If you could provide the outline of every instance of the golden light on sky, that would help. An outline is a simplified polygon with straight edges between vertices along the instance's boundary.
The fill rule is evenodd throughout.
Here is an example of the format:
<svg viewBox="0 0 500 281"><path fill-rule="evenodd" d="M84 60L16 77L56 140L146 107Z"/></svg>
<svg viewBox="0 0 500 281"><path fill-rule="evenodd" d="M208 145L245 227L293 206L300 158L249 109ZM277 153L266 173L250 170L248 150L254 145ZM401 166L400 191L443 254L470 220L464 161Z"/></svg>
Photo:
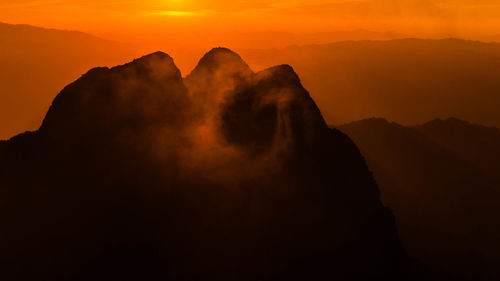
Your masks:
<svg viewBox="0 0 500 281"><path fill-rule="evenodd" d="M152 15L156 15L173 16L195 16L199 14L199 13L191 11L179 11L165 10L163 11L155 11L151 12Z"/></svg>
<svg viewBox="0 0 500 281"><path fill-rule="evenodd" d="M160 33L185 32L211 33L218 32L242 32L279 31L299 33L310 32L326 32L334 30L352 30L363 29L377 31L392 31L412 35L418 33L438 33L467 36L478 35L498 35L500 28L500 1L496 0L316 0L231 0L139 0L0 0L0 21L10 23L21 23L53 28L78 30L121 41L134 41L157 37Z"/></svg>

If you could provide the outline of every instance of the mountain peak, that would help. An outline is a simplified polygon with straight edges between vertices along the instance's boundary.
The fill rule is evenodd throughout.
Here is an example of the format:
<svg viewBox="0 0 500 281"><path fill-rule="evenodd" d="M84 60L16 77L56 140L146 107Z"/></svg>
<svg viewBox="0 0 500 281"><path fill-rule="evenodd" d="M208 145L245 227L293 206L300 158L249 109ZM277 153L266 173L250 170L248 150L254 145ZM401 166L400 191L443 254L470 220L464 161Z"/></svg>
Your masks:
<svg viewBox="0 0 500 281"><path fill-rule="evenodd" d="M159 51L149 54L134 60L133 62L139 62L143 61L156 60L160 59L161 60L165 59L172 60L173 63L173 59L167 54L163 52Z"/></svg>
<svg viewBox="0 0 500 281"><path fill-rule="evenodd" d="M422 125L425 126L440 126L444 125L453 126L457 126L470 125L470 123L466 121L459 119L460 118L450 117L452 118L442 119L438 118L430 121Z"/></svg>
<svg viewBox="0 0 500 281"><path fill-rule="evenodd" d="M383 118L375 117L371 117L373 118L368 118L356 121L346 123L339 126L339 127L358 126L368 126L366 125L375 126L387 126L393 124L397 124L395 123L389 122L387 119Z"/></svg>
<svg viewBox="0 0 500 281"><path fill-rule="evenodd" d="M180 71L170 56L162 52L156 52L137 59L129 63L111 68L101 67L92 69L76 81L64 88L54 100L42 124L41 131L48 132L57 138L73 134L77 136L104 131L110 134L116 133L131 126L127 122L137 123L136 127L146 127L158 120L164 121L179 113L177 108L168 103L184 104L185 100L185 89Z"/></svg>
<svg viewBox="0 0 500 281"><path fill-rule="evenodd" d="M168 72L171 76L172 74L178 78L182 77L181 76L180 71L175 64L173 58L167 54L160 51L158 51L133 60L132 62L125 64L121 66L114 67L113 69L127 68L134 67L143 68L143 70L151 71L156 72Z"/></svg>
<svg viewBox="0 0 500 281"><path fill-rule="evenodd" d="M249 68L248 66L238 54L231 50L226 48L218 47L219 48L214 48L204 55L197 66L217 66L219 67L226 64L237 65L244 67Z"/></svg>
<svg viewBox="0 0 500 281"><path fill-rule="evenodd" d="M221 53L231 54L239 57L239 55L235 52L228 48L224 47L214 47L216 48L212 48L206 55L211 55Z"/></svg>
<svg viewBox="0 0 500 281"><path fill-rule="evenodd" d="M206 58L209 57L217 56L226 55L229 57L233 57L233 58L238 60L242 60L242 58L235 52L228 48L222 47L217 47L213 48L203 56Z"/></svg>
<svg viewBox="0 0 500 281"><path fill-rule="evenodd" d="M259 75L264 76L270 75L274 77L276 79L280 81L285 81L288 83L292 83L296 84L300 83L300 78L291 66L286 64L283 64L266 69L258 73Z"/></svg>
<svg viewBox="0 0 500 281"><path fill-rule="evenodd" d="M191 73L188 77L193 76L209 74L212 76L218 73L231 76L240 73L248 74L251 72L250 68L246 62L237 54L230 49L218 47L213 49L204 55L201 59L196 67Z"/></svg>

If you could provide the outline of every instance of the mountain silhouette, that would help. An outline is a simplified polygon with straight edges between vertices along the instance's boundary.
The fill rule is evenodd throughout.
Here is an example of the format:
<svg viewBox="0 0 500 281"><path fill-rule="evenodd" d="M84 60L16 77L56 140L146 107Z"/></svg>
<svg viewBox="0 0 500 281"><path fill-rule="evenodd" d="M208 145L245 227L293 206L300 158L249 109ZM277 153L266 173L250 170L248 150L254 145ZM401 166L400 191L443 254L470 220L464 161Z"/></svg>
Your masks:
<svg viewBox="0 0 500 281"><path fill-rule="evenodd" d="M363 280L370 278L385 280L400 280L406 276L406 257L398 238L393 215L380 201L378 188L360 152L349 138L339 131L328 128L317 107L290 66L282 65L254 73L238 55L228 49L216 48L205 55L191 74L183 79L171 57L159 51L124 65L111 68L95 68L64 88L54 100L39 130L22 134L0 144L0 183L1 217L5 231L0 233L0 260L2 280Z"/></svg>
<svg viewBox="0 0 500 281"><path fill-rule="evenodd" d="M453 116L476 123L492 126L500 127L500 117L497 113L500 102L497 92L500 88L500 81L498 77L500 70L500 44L454 39L427 40L421 39L402 39L387 41L350 41L327 44L298 46L276 49L260 49L240 51L252 68L258 69L285 62L293 66L319 106L328 124L337 125L375 116L382 116L401 124L420 124L437 117L444 118Z"/></svg>
<svg viewBox="0 0 500 281"><path fill-rule="evenodd" d="M0 139L7 139L27 130L34 130L38 128L52 101L59 90L90 68L97 66L111 66L124 63L130 58L146 53L153 49L165 49L176 56L176 64L184 71L189 71L194 68L197 58L204 53L207 47L226 42L224 45L238 46L248 48L260 48L283 47L296 44L323 43L360 38L384 40L403 36L392 32L380 33L360 30L345 32L299 34L276 32L223 33L219 30L213 33L193 34L165 34L164 38L158 38L150 42L144 38L133 45L119 43L107 40L82 32L50 29L21 24L9 24L0 22L0 42L7 42L0 45L0 116ZM199 43L195 52L193 42Z"/></svg>
<svg viewBox="0 0 500 281"><path fill-rule="evenodd" d="M273 32L232 34L213 34L208 41L218 43L234 38L238 42L238 50L252 69L258 70L286 63L293 67L320 108L328 124L337 125L374 116L383 116L404 125L420 124L437 117L443 118L453 116L479 124L500 127L500 120L497 113L500 102L498 98L500 63L500 44L454 39L431 40L413 39L403 39L386 41L357 41L362 39L387 40L405 35L398 34L378 36L362 31L345 33L316 33L289 39L290 34ZM7 139L21 132L38 128L57 91L91 67L121 64L130 58L145 53L134 47L107 41L81 33L46 29L20 25L0 24L0 41L9 42L0 47L0 139ZM205 52L204 47L188 46L184 49L173 49L173 45L186 37L186 42L193 42L192 35L175 34L164 47L175 55L176 63L184 74L194 68L199 57ZM151 48L142 44L140 48Z"/></svg>
<svg viewBox="0 0 500 281"><path fill-rule="evenodd" d="M495 156L500 145L498 129L476 125L454 118L443 120L437 119L420 126L406 127L380 119L368 119L343 125L338 128L354 140L367 160L368 164L381 188L383 202L394 211L400 235L408 255L416 260L422 274L432 274L421 279L430 280L497 280L500 275L497 267L499 259L500 245L497 238L500 234L498 204L500 182L497 168L500 162Z"/></svg>

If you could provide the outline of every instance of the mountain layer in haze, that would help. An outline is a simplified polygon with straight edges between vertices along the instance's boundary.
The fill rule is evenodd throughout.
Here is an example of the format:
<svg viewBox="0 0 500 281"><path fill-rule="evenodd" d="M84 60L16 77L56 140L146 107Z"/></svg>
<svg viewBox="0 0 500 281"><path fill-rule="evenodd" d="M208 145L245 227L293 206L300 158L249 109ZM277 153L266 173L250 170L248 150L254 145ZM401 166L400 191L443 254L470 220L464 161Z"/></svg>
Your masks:
<svg viewBox="0 0 500 281"><path fill-rule="evenodd" d="M420 269L427 268L427 274L433 272L432 276L423 276L427 280L498 280L500 276L498 265L500 261L500 244L498 240L500 233L500 210L498 206L500 195L500 129L476 125L454 118L444 120L437 119L419 126L406 127L380 119L368 119L343 125L338 127L354 140L367 160L368 164L381 188L383 202L393 210L396 216L399 233L409 256L420 262Z"/></svg>
<svg viewBox="0 0 500 281"><path fill-rule="evenodd" d="M137 54L134 48L124 45L100 39L80 32L66 31L39 28L25 25L12 25L0 23L0 139L6 139L27 130L33 130L39 127L43 118L49 107L51 101L60 89L75 79L86 70L97 65L114 65L122 63Z"/></svg>
<svg viewBox="0 0 500 281"><path fill-rule="evenodd" d="M389 41L356 41L278 49L246 51L240 52L253 68L259 69L271 65L287 62L294 67L303 80L304 84L318 104L328 123L337 125L375 116L382 116L403 124L419 124L435 118L448 118L453 116L476 123L492 126L500 127L500 117L498 110L500 102L500 43L485 43L453 39L433 40L405 39Z"/></svg>
<svg viewBox="0 0 500 281"><path fill-rule="evenodd" d="M24 131L38 128L54 97L61 88L77 78L80 74L94 66L108 66L120 64L138 56L142 50L156 50L165 48L174 53L180 68L188 73L196 64L196 58L203 54L207 49L200 49L199 39L189 39L199 43L195 46L179 45L180 42L189 41L182 32L163 36L156 41L143 40L130 45L121 44L105 40L80 32L48 29L25 25L0 24L0 139L7 139ZM356 39L366 39L381 40L401 37L402 35L394 33L381 33L358 30L359 31L307 34L301 35L282 32L271 32L212 34L210 38L209 46L222 45L238 46L242 48L258 48L283 47L295 44L325 43L333 41ZM260 46L253 42L267 42Z"/></svg>
<svg viewBox="0 0 500 281"><path fill-rule="evenodd" d="M254 73L238 55L227 49L218 48L207 53L192 72L184 79L170 57L160 51L115 68L95 68L64 88L54 100L39 130L22 134L0 144L0 217L4 226L0 236L1 280L312 280L400 280L405 277L406 257L399 241L392 213L381 204L377 185L354 143L340 131L328 128L320 112L291 67L284 64Z"/></svg>
<svg viewBox="0 0 500 281"><path fill-rule="evenodd" d="M454 116L477 123L500 127L500 118L496 112L500 104L498 75L500 71L500 44L450 39L442 40L427 40L411 39L387 41L354 41L323 44L330 41L369 39L382 40L404 36L400 34L385 33L381 34L362 31L354 31L295 36L287 33L265 32L253 34L229 34L213 39L215 43L241 37L258 39L251 42L267 42L258 47L246 41L238 42L238 49L253 69L263 69L277 64L288 63L294 67L317 102L328 124L340 124L374 116L383 116L403 124L418 124L437 117L444 118ZM0 139L6 139L24 131L36 129L39 125L57 91L87 69L96 65L116 65L137 56L137 48L108 42L82 33L50 30L26 26L17 26L2 24L0 28L0 100ZM173 45L162 45L175 55L177 65L187 74L196 64L196 59L206 51L198 46L182 49L171 49ZM307 44L314 42L321 44L285 48L281 45L273 45L276 40L284 44ZM159 43L150 42L139 48L144 49L161 49ZM183 35L165 39L182 41ZM269 50L269 45L280 48Z"/></svg>

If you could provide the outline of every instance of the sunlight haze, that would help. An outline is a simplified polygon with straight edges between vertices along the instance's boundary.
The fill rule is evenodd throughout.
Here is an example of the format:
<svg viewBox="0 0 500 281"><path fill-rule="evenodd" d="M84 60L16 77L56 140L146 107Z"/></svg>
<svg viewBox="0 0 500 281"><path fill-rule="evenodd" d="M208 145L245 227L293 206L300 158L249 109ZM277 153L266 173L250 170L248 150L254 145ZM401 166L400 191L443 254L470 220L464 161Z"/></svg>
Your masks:
<svg viewBox="0 0 500 281"><path fill-rule="evenodd" d="M212 36L215 33L276 31L297 33L320 32L327 32L339 30L358 30L387 31L403 33L415 37L459 37L467 39L493 40L498 36L500 3L490 0L462 0L458 1L444 0L439 1L421 0L372 0L350 1L335 0L327 1L316 0L312 1L223 1L183 0L109 1L70 0L66 1L50 0L1 0L0 5L0 22L29 24L51 28L78 30L121 42L147 44L160 42L164 44L188 46ZM186 33L180 38L174 36L176 32ZM178 40L167 40L173 36Z"/></svg>

